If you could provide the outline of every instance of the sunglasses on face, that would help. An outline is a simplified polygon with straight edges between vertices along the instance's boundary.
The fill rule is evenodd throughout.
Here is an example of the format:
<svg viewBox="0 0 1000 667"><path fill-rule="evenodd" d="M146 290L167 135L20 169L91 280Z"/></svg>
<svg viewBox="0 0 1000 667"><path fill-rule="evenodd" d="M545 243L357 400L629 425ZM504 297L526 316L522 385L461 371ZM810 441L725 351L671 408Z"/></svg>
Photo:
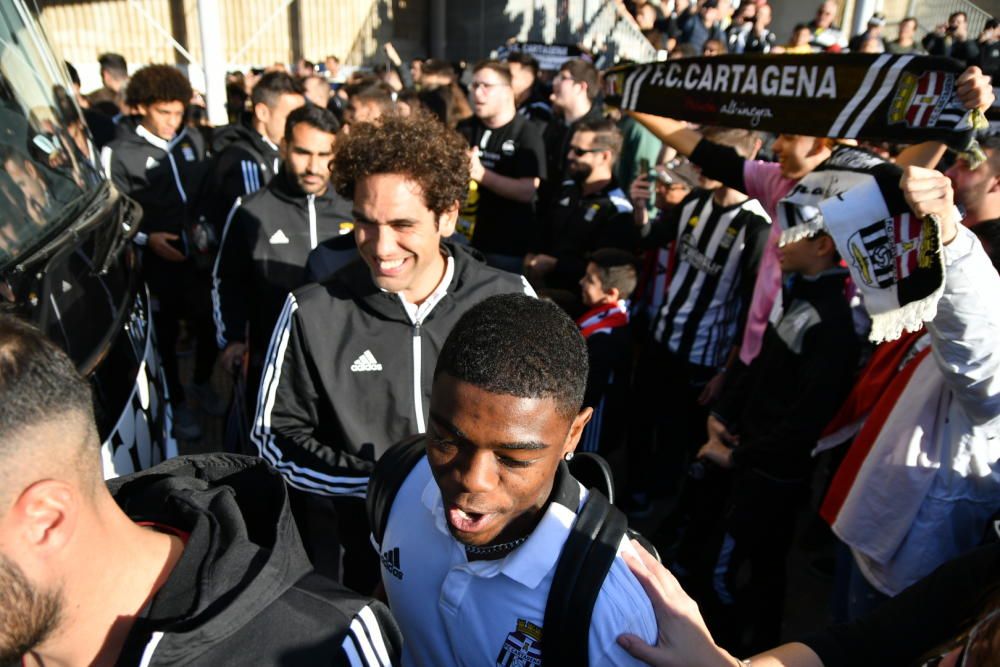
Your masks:
<svg viewBox="0 0 1000 667"><path fill-rule="evenodd" d="M579 157L589 153L596 153L601 152L606 149L596 148L592 148L588 149L582 148L575 146L569 146L569 151L576 156Z"/></svg>

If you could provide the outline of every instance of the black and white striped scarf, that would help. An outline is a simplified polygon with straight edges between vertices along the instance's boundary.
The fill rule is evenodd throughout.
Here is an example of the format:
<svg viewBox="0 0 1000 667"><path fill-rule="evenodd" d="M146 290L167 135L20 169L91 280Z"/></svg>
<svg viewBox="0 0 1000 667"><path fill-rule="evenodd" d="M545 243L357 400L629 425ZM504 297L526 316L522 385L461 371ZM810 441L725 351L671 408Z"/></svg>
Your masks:
<svg viewBox="0 0 1000 667"><path fill-rule="evenodd" d="M940 140L956 150L976 154L975 131L986 125L982 112L966 110L957 96L956 81L965 66L948 58L909 55L843 54L775 55L757 54L691 58L614 68L604 73L605 101L620 108L706 124L810 136L914 143L929 140Z"/></svg>

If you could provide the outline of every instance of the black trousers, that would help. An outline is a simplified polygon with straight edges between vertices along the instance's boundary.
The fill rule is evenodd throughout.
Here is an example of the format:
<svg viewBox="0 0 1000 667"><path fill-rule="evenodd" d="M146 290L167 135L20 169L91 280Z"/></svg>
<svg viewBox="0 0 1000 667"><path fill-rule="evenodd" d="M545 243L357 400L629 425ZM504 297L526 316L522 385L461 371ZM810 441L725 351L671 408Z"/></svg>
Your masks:
<svg viewBox="0 0 1000 667"><path fill-rule="evenodd" d="M700 577L692 589L701 592L696 597L703 606L709 627L723 646L749 655L779 644L786 592L786 562L794 540L796 516L808 499L807 480L777 480L754 470L736 471L728 510L721 522L710 572L706 573L711 579Z"/></svg>
<svg viewBox="0 0 1000 667"><path fill-rule="evenodd" d="M370 529L367 518L364 499L323 496L289 488L291 508L306 551L316 571L337 581L361 594L371 595L380 579L379 557L370 540Z"/></svg>
<svg viewBox="0 0 1000 667"><path fill-rule="evenodd" d="M666 345L648 341L640 355L634 377L632 406L634 410L632 416L628 451L629 469L628 478L631 492L660 492L668 495L675 493L686 470L686 465L700 446L707 440L706 427L708 408L698 404L698 398L707 382L715 375L717 368L691 364L669 351Z"/></svg>
<svg viewBox="0 0 1000 667"><path fill-rule="evenodd" d="M210 281L208 276L197 269L192 261L176 263L163 260L148 250L143 255L143 274L154 300L153 318L156 329L161 359L172 402L182 404L185 399L184 390L179 378L176 347L180 331L180 320L187 320L196 343L194 377L195 383L204 384L210 380L218 351L215 339L215 331L211 313Z"/></svg>

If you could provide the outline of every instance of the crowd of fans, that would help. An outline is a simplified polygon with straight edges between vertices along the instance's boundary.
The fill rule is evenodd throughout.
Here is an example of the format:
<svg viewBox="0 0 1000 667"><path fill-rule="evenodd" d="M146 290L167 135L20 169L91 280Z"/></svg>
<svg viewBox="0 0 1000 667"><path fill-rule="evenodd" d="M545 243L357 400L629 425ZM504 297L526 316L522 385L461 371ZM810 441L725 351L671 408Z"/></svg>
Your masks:
<svg viewBox="0 0 1000 667"><path fill-rule="evenodd" d="M719 665L915 664L960 636L968 665L991 665L1000 651L996 546L1000 503L1000 313L994 306L1000 275L1000 138L981 138L987 161L974 168L936 143L859 146L906 169L900 187L915 214L940 217L946 280L937 315L896 344L869 345L866 318L833 239L822 231L778 247L782 199L842 146L832 139L712 127L618 111L603 104L599 72L588 58L571 58L547 72L525 51L467 66L423 58L406 62L387 44L387 65L347 72L335 56L227 75L229 125L211 128L199 95L176 67L149 64L129 74L124 57L101 55L102 89L78 97L108 179L142 207L141 271L155 304L154 321L178 439L198 440L204 416L229 416L225 450L252 458L178 461L168 477L145 476L113 486L121 514L80 452L51 443L52 460L75 460L83 509L64 510L108 540L136 542L136 554L197 576L190 552L230 548L218 561L254 576L203 595L166 580L131 582L107 602L129 604L145 635L140 643L127 628L90 657L112 649L150 664L218 664L259 660L318 664L337 652L349 664L395 664L401 642L411 664L476 663L535 664L539 600L489 582L506 577L533 590L525 553L544 560L541 540L582 503L560 471L576 450L608 458L618 484L617 505L645 530L663 565L626 539L595 607L588 644L592 664ZM974 38L961 11L917 43L915 19L903 19L891 41L880 13L849 43L835 22L839 6L827 1L784 42L771 31L767 2L626 2L649 42L675 57L745 53L886 52L951 56L967 64L959 92L969 109L992 104L990 76L1000 65L996 20ZM925 481L901 488L885 522L899 535L891 559L875 559L882 528L829 530L817 515L841 461L849 460L868 423L891 453L869 465L906 464ZM835 628L781 647L788 559L803 519L837 564L815 563L834 577ZM66 387L68 411L88 412L72 370L22 325L2 321L0 391L45 392L20 376L5 347L14 344ZM371 491L394 473L376 465L400 440L426 433L427 468L404 469L386 526L373 536ZM229 595L247 604L239 630L186 640L183 632L220 620L189 610L223 604ZM78 551L46 576L71 576L100 546L94 536L64 541ZM284 589L266 578L280 542L297 568ZM59 644L58 634L20 637L3 660ZM172 520L141 518L174 496L191 500ZM234 526L219 546L201 517L220 512ZM429 549L449 532L464 546L457 561ZM235 395L220 397L211 380L218 367L235 377ZM179 347L194 347L193 382L181 383ZM93 445L92 423L81 417L63 434ZM518 625L486 630L503 605L513 605ZM266 558L240 549L272 538ZM231 487L236 497L216 498L203 484ZM48 465L35 456L23 469L40 476ZM947 608L944 621L920 616L920 609ZM817 458L817 442L848 433ZM318 599L349 600L336 615ZM490 483L510 496L487 502ZM391 609L365 598L379 588ZM163 528L148 535L128 518ZM73 589L97 610L98 595ZM54 610L46 628L67 627ZM76 529L52 520L53 535ZM337 616L324 630L315 615ZM41 508L24 522L42 526ZM328 637L342 620L347 636Z"/></svg>
<svg viewBox="0 0 1000 667"><path fill-rule="evenodd" d="M918 42L916 38L918 23L915 17L904 17L897 25L896 39L889 38L886 15L877 11L869 18L866 29L848 40L837 22L840 6L832 0L820 4L813 19L796 24L789 36L779 36L769 29L772 21L772 9L766 0L742 2L737 5L730 0L674 1L635 0L626 4L646 38L656 49L683 56L752 53L787 53L850 52L861 53L926 54L951 57L970 65L977 65L990 74L996 73L1000 62L1000 36L996 19L988 20L979 35L969 35L968 16L963 10L952 13L945 24L935 26Z"/></svg>

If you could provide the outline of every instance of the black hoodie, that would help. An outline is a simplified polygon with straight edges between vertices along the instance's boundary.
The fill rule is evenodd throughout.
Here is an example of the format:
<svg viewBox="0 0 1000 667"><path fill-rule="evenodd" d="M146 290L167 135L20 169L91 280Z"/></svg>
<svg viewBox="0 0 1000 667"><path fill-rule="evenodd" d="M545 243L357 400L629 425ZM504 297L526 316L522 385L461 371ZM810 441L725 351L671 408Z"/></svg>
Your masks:
<svg viewBox="0 0 1000 667"><path fill-rule="evenodd" d="M320 242L351 232L352 204L341 197L330 187L321 195L307 195L301 192L286 172L282 171L263 189L239 201L232 209L223 230L219 251L213 271L213 311L216 325L218 346L223 349L228 343L245 340L245 327L249 322L251 361L262 362L275 323L289 292L306 283L306 263L310 253Z"/></svg>
<svg viewBox="0 0 1000 667"><path fill-rule="evenodd" d="M203 213L219 233L236 199L253 193L267 185L279 171L280 163L278 148L246 123L240 122L217 129L213 135L211 169L204 186L204 202Z"/></svg>
<svg viewBox="0 0 1000 667"><path fill-rule="evenodd" d="M291 294L276 325L267 356L251 438L265 459L272 463L293 487L315 494L363 498L371 469L384 451L404 437L424 431L434 368L442 345L456 322L467 310L491 295L532 291L522 277L486 266L472 250L446 243L442 247L454 260L454 272L445 294L417 324L410 319L398 294L381 291L373 281L368 267L361 258L340 270L326 283L307 285Z"/></svg>
<svg viewBox="0 0 1000 667"><path fill-rule="evenodd" d="M148 522L166 531L186 534L185 550L161 589L131 629L116 665L151 667L174 665L373 665L399 664L401 636L385 605L356 594L312 572L289 509L287 492L278 475L258 458L217 454L174 458L141 473L109 481L108 486L123 511L135 522Z"/></svg>

